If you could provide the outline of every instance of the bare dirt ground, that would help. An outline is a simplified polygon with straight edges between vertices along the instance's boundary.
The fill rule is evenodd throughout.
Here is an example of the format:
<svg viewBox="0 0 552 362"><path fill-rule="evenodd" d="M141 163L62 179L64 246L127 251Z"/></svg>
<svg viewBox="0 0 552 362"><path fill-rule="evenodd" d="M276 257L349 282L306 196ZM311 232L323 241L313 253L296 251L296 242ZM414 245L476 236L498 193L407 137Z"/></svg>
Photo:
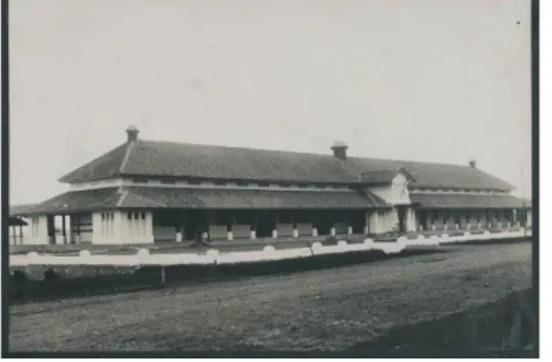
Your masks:
<svg viewBox="0 0 552 362"><path fill-rule="evenodd" d="M531 243L450 247L449 252L383 261L359 265L280 276L255 277L242 280L150 291L12 306L9 315L9 351L119 351L204 350L344 350L358 343L375 339L393 327L409 325L437 318L499 299L514 291L531 288Z"/></svg>

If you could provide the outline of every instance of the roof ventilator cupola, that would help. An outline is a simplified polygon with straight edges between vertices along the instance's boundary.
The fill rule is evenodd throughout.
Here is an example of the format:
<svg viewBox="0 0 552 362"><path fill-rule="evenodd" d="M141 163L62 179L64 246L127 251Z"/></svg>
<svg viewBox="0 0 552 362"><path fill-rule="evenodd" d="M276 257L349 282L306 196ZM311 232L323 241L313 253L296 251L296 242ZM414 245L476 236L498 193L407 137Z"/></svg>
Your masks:
<svg viewBox="0 0 552 362"><path fill-rule="evenodd" d="M344 142L340 141L336 141L331 147L332 150L335 157L343 161L347 160L347 153L348 145Z"/></svg>
<svg viewBox="0 0 552 362"><path fill-rule="evenodd" d="M139 132L138 128L134 125L129 125L126 130L127 136L127 140L129 143L132 142L137 141Z"/></svg>

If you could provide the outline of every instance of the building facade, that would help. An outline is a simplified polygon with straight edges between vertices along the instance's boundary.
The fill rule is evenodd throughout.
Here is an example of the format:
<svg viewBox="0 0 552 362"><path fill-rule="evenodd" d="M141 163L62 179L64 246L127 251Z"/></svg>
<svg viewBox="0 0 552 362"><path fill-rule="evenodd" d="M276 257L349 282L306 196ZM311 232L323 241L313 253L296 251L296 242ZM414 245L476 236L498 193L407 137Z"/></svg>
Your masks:
<svg viewBox="0 0 552 362"><path fill-rule="evenodd" d="M157 242L183 242L204 237L210 240L245 240L274 239L353 234L375 235L394 231L402 233L433 230L506 228L516 225L531 226L531 204L512 195L513 186L478 169L473 161L466 166L348 157L346 144L337 141L332 147L332 153L325 155L139 140L137 127L131 126L127 130L127 141L103 155L62 177L59 181L69 184L70 190L38 204L14 212L12 216L22 216L28 219L30 234L24 239L27 244L77 243L110 244L145 244ZM55 217L61 218L62 238L55 238Z"/></svg>

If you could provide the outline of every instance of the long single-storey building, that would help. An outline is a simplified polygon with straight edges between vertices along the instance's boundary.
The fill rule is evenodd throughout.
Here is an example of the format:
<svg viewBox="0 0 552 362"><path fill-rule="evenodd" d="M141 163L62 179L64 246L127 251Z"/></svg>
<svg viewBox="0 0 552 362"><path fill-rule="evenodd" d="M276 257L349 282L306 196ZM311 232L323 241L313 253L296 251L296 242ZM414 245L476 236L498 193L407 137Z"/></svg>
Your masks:
<svg viewBox="0 0 552 362"><path fill-rule="evenodd" d="M142 140L136 127L128 126L126 142L64 176L58 181L69 184L71 190L11 215L29 218L30 234L24 239L27 244L56 244L54 217L62 217L62 243L128 244L193 240L200 234L211 240L282 238L330 235L357 234L373 235L394 231L404 233L423 230L481 229L531 225L531 204L512 195L513 186L477 168L474 160L465 166L457 165L350 157L345 143L336 142L327 155Z"/></svg>

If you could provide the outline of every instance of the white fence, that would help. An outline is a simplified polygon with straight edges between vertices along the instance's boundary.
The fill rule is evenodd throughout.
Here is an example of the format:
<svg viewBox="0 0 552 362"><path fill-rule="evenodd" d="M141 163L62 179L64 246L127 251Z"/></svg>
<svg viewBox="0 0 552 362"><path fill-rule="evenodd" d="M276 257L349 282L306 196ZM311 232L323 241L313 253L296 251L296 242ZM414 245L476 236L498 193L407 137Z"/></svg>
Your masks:
<svg viewBox="0 0 552 362"><path fill-rule="evenodd" d="M363 243L349 244L344 240L338 241L337 245L323 246L320 242L316 242L310 247L277 250L269 244L261 251L226 252L222 253L215 249L209 250L206 254L186 253L172 253L150 254L147 249L140 249L136 254L126 255L91 255L88 250L82 250L78 256L59 256L48 254L40 254L33 252L23 255L10 255L10 266L40 265L116 265L127 266L150 265L177 265L241 263L308 257L314 255L343 253L357 251L381 250L388 254L398 253L408 247L425 246L437 246L442 244L482 240L505 239L531 236L531 230L526 231L522 230L518 231L507 231L499 233L491 233L487 231L482 234L471 234L467 232L462 235L452 236L445 234L428 237L421 235L417 238L411 239L403 236L398 238L395 242L375 242L369 238L365 239Z"/></svg>

